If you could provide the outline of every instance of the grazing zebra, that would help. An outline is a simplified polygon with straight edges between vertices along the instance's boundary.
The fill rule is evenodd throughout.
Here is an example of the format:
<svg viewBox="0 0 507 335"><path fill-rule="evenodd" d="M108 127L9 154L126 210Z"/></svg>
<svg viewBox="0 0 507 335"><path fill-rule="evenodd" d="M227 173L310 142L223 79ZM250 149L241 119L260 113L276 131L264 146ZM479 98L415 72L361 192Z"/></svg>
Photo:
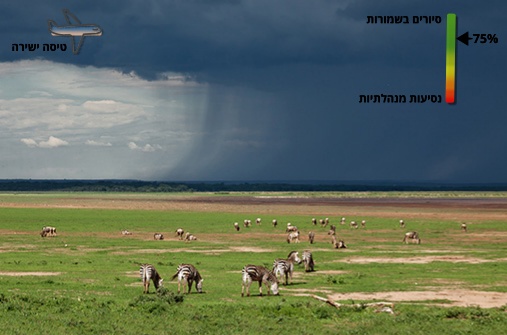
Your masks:
<svg viewBox="0 0 507 335"><path fill-rule="evenodd" d="M406 244L410 243L419 244L421 243L421 241L417 232L407 232L404 237L403 242Z"/></svg>
<svg viewBox="0 0 507 335"><path fill-rule="evenodd" d="M261 218L257 218L256 221L256 223L257 225L261 225Z"/></svg>
<svg viewBox="0 0 507 335"><path fill-rule="evenodd" d="M159 290L158 289L162 284L163 280L160 276L152 264L142 264L140 267L140 275L143 282L144 290L145 294L149 292L150 279L151 280L152 280L155 286L155 289Z"/></svg>
<svg viewBox="0 0 507 335"><path fill-rule="evenodd" d="M123 230L122 229L121 234L125 236L126 235L132 235L132 233L127 230Z"/></svg>
<svg viewBox="0 0 507 335"><path fill-rule="evenodd" d="M56 229L57 228L53 227L46 226L42 228L41 233L40 232L41 237L45 237L48 236L53 237L57 235L56 233Z"/></svg>
<svg viewBox="0 0 507 335"><path fill-rule="evenodd" d="M312 218L311 220L313 225L317 225L317 222L316 218Z"/></svg>
<svg viewBox="0 0 507 335"><path fill-rule="evenodd" d="M154 239L157 240L164 240L164 238L163 234L159 233L155 233L154 235Z"/></svg>
<svg viewBox="0 0 507 335"><path fill-rule="evenodd" d="M336 227L335 225L331 225L329 232L328 230L328 235L335 235L336 233Z"/></svg>
<svg viewBox="0 0 507 335"><path fill-rule="evenodd" d="M292 242L293 243L299 243L299 235L300 235L299 231L294 231L296 232L292 232L287 235L287 239L286 239L289 244Z"/></svg>
<svg viewBox="0 0 507 335"><path fill-rule="evenodd" d="M252 282L255 281L259 282L259 291L261 297L262 295L262 282L267 286L268 294L270 296L270 291L275 295L279 295L278 286L278 281L276 277L273 273L262 266L246 265L242 270L242 291L241 295L243 298L245 289L246 287L246 292L247 296L251 296L249 290Z"/></svg>
<svg viewBox="0 0 507 335"><path fill-rule="evenodd" d="M305 272L313 272L314 270L314 261L312 255L312 253L308 250L304 250L302 257L302 260L305 266Z"/></svg>
<svg viewBox="0 0 507 335"><path fill-rule="evenodd" d="M175 231L179 239L182 240L183 238L184 230L181 228L179 228Z"/></svg>
<svg viewBox="0 0 507 335"><path fill-rule="evenodd" d="M286 230L287 234L289 232L297 232L298 230L297 226L293 226L290 222L289 224L288 222Z"/></svg>
<svg viewBox="0 0 507 335"><path fill-rule="evenodd" d="M244 227L248 228L249 227L251 226L251 220L249 220L245 219L244 222Z"/></svg>
<svg viewBox="0 0 507 335"><path fill-rule="evenodd" d="M191 234L188 232L187 232L185 237L185 241L187 242L189 241L193 241L197 240L197 237L192 234Z"/></svg>
<svg viewBox="0 0 507 335"><path fill-rule="evenodd" d="M273 227L275 227L276 229L277 224L277 220L275 219L273 219L272 222Z"/></svg>
<svg viewBox="0 0 507 335"><path fill-rule="evenodd" d="M177 272L172 276L171 281L178 277L178 293L180 293L181 285L183 282L183 290L187 284L189 294L191 290L192 283L195 282L196 289L198 293L202 293L202 284L203 280L201 276L197 270L193 265L189 264L180 264L177 269Z"/></svg>
<svg viewBox="0 0 507 335"><path fill-rule="evenodd" d="M467 224L466 223L462 223L461 225L461 229L463 232L467 232Z"/></svg>
<svg viewBox="0 0 507 335"><path fill-rule="evenodd" d="M322 227L325 227L325 221L323 219L319 219L319 222Z"/></svg>
<svg viewBox="0 0 507 335"><path fill-rule="evenodd" d="M342 217L340 223L340 224L344 225L346 222L346 218L344 217Z"/></svg>
<svg viewBox="0 0 507 335"><path fill-rule="evenodd" d="M365 228L366 224L366 222L367 221L363 220L361 222L361 227L364 228Z"/></svg>
<svg viewBox="0 0 507 335"><path fill-rule="evenodd" d="M310 244L313 244L314 243L315 233L312 231L310 231L308 235Z"/></svg>
<svg viewBox="0 0 507 335"><path fill-rule="evenodd" d="M326 227L329 223L329 218L326 217L324 220L325 224Z"/></svg>
<svg viewBox="0 0 507 335"><path fill-rule="evenodd" d="M400 226L401 228L405 228L405 224L404 220L400 220Z"/></svg>
<svg viewBox="0 0 507 335"><path fill-rule="evenodd" d="M336 249L347 248L343 240L341 240L337 241L335 236L333 234L332 239L332 243L334 248Z"/></svg>
<svg viewBox="0 0 507 335"><path fill-rule="evenodd" d="M276 259L273 264L273 272L277 278L281 278L285 275L285 285L288 285L288 278L289 276L292 283L292 276L294 268L294 263L300 264L301 260L298 255L298 251L291 251L286 259Z"/></svg>
<svg viewBox="0 0 507 335"><path fill-rule="evenodd" d="M358 224L354 221L351 221L350 223L350 227L353 228L357 229L358 228Z"/></svg>
<svg viewBox="0 0 507 335"><path fill-rule="evenodd" d="M236 231L240 231L240 227L237 221L236 223L235 221L234 226L234 227Z"/></svg>

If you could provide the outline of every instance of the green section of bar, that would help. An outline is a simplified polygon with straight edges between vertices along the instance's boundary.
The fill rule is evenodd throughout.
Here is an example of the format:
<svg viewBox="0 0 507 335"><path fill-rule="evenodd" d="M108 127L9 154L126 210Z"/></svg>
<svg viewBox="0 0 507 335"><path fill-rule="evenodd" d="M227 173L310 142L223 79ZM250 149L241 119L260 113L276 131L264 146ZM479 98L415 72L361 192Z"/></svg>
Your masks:
<svg viewBox="0 0 507 335"><path fill-rule="evenodd" d="M447 13L447 26L446 45L447 65L449 66L449 57L451 54L453 59L455 58L456 40L456 35L457 23L456 14L451 13ZM454 65L454 60L453 62L453 67Z"/></svg>

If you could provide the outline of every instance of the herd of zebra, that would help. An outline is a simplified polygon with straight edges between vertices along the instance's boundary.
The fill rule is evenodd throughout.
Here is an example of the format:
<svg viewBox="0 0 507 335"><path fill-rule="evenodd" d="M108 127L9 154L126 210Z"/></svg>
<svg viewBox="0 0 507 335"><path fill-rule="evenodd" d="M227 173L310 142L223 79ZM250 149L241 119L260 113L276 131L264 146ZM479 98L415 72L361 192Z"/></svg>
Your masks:
<svg viewBox="0 0 507 335"><path fill-rule="evenodd" d="M278 286L281 281L288 285L292 283L292 278L294 270L294 264L299 264L304 263L306 273L314 270L314 262L312 253L308 250L304 250L302 258L299 258L299 252L295 251L291 251L286 259L275 259L272 270L269 270L263 266L254 265L250 264L243 267L242 272L242 287L241 296L243 297L246 290L246 295L250 297L250 287L253 282L259 282L259 295L262 296L262 285L266 285L268 294L279 295L279 291ZM177 269L175 274L171 277L171 280L178 279L178 294L187 287L187 293L191 293L191 288L194 282L198 293L202 293L203 278L193 264L180 264ZM149 293L150 280L154 283L155 289L158 290L162 285L163 279L153 265L149 264L140 264L140 276L143 283L144 293Z"/></svg>

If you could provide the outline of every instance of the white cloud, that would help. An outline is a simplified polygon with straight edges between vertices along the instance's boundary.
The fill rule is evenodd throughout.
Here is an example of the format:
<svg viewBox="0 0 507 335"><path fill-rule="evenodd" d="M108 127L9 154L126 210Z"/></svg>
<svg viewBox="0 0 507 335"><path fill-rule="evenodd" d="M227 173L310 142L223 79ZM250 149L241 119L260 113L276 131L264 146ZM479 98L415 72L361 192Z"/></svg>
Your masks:
<svg viewBox="0 0 507 335"><path fill-rule="evenodd" d="M62 146L66 146L69 144L68 142L53 136L50 136L47 141L41 141L38 143L33 139L28 138L24 138L20 140L23 143L29 147L50 148L54 148Z"/></svg>
<svg viewBox="0 0 507 335"><path fill-rule="evenodd" d="M135 142L129 142L128 145L129 149L133 150L137 150L145 152L153 152L158 149L162 149L163 148L159 145L152 146L151 144L146 144L146 145L142 147L138 146Z"/></svg>
<svg viewBox="0 0 507 335"><path fill-rule="evenodd" d="M109 142L103 142L92 140L88 140L84 143L87 145L92 146L96 146L109 147L113 145Z"/></svg>

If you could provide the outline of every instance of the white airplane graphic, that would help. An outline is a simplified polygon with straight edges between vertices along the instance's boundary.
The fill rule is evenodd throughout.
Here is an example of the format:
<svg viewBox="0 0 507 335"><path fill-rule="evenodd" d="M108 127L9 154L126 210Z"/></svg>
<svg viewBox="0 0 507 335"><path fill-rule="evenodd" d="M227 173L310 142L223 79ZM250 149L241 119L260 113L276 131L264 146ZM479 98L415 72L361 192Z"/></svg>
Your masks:
<svg viewBox="0 0 507 335"><path fill-rule="evenodd" d="M92 24L81 24L78 18L67 9L62 9L68 25L62 26L58 26L54 20L48 20L49 30L52 36L60 36L71 37L72 46L72 50L75 55L78 54L86 36L102 36L102 29L98 25ZM80 37L79 41L76 49L75 37ZM71 24L71 18L72 18L75 22Z"/></svg>

